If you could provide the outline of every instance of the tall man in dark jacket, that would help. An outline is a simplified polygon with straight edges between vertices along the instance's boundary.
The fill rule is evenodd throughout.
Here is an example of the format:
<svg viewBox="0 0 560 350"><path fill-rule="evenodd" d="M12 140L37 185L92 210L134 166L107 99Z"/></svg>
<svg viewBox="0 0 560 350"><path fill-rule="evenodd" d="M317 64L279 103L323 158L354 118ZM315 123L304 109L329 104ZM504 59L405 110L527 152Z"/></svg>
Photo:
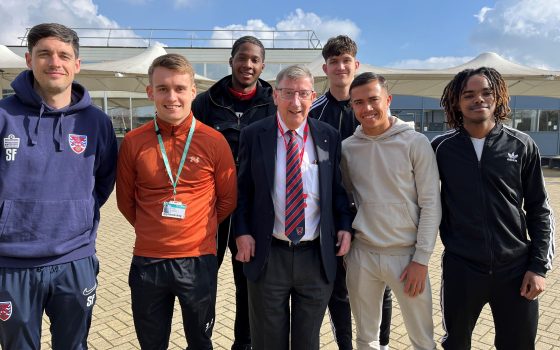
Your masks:
<svg viewBox="0 0 560 350"><path fill-rule="evenodd" d="M264 46L257 38L250 36L244 36L235 41L233 45L229 62L232 69L232 74L225 77L216 83L207 91L197 96L193 103L192 108L195 117L223 134L230 145L236 164L238 164L238 147L240 131L249 124L275 113L276 109L272 97L272 87L265 81L259 78L264 68L265 52ZM243 271L242 264L234 258L237 253L237 249L231 228L231 220L228 216L220 225L218 231L218 264L222 263L227 246L229 246L232 256L233 273L236 290L236 315L234 329L234 341L231 350L243 350L250 349L251 340L248 313L247 283Z"/></svg>
<svg viewBox="0 0 560 350"><path fill-rule="evenodd" d="M309 117L317 119L327 123L337 129L343 141L352 135L359 124L350 105L350 87L360 63L356 58L358 48L355 42L349 37L345 35L330 38L322 49L322 55L325 60L323 71L328 76L329 88L325 94L314 101L309 112ZM338 257L337 275L334 285L333 292L328 307L332 325L339 350L352 350L352 323L349 299L346 283L346 271L342 257ZM384 293L381 325L379 339L381 350L388 349L390 334L392 307L391 289L387 286Z"/></svg>
<svg viewBox="0 0 560 350"><path fill-rule="evenodd" d="M457 74L444 90L441 102L452 130L433 139L432 144L435 151L441 179L442 215L440 233L445 249L442 266L442 309L445 333L442 344L444 349L470 349L473 328L484 305L489 302L493 314L495 326L495 345L498 350L534 349L538 318L538 296L545 290L545 274L551 267L554 250L554 222L545 187L538 148L528 135L502 124L510 113L508 88L499 72L491 68L482 67L477 69L466 69Z"/></svg>
<svg viewBox="0 0 560 350"><path fill-rule="evenodd" d="M87 349L87 338L95 302L99 265L95 253L95 244L100 217L100 208L105 202L113 189L116 169L117 144L110 118L92 104L87 90L73 80L80 67L78 35L72 30L57 23L43 23L30 28L27 39L29 52L25 55L29 70L23 72L11 83L16 94L0 101L0 136L2 143L0 162L0 225L2 229L0 244L0 348L7 350L40 349L42 316L44 312L49 316L53 349Z"/></svg>

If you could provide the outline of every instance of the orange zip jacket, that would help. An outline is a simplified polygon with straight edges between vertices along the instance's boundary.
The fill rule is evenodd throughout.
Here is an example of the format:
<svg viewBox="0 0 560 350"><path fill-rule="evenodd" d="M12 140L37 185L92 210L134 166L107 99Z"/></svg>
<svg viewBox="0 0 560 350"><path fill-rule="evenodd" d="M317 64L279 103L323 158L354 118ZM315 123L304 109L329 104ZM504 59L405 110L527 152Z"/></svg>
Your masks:
<svg viewBox="0 0 560 350"><path fill-rule="evenodd" d="M216 254L216 235L218 223L225 219L236 207L236 173L233 158L227 142L221 134L197 120L195 130L177 186L177 194L175 200L187 205L185 219L166 218L162 216L163 202L173 200L173 188L165 168L153 120L129 132L125 137L120 148L117 172L117 187L116 191L118 208L124 216L135 228L136 238L133 254L137 256L156 258L169 258L192 257L208 254ZM182 124L175 126L157 119L172 173L175 179L192 120L192 113Z"/></svg>

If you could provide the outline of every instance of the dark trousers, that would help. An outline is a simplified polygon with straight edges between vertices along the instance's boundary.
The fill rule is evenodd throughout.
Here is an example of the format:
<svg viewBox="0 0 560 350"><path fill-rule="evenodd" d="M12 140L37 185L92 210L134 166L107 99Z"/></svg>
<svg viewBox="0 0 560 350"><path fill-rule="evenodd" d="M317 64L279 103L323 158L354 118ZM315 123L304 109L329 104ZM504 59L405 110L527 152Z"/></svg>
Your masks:
<svg viewBox="0 0 560 350"><path fill-rule="evenodd" d="M205 255L198 257L171 259L154 259L138 257L134 257L131 266L129 277L134 325L139 343L143 350L164 350L168 348L175 298L177 297L181 306L184 331L188 345L187 349L196 350L213 349L211 339L215 315L215 309L217 274L217 263L215 255Z"/></svg>
<svg viewBox="0 0 560 350"><path fill-rule="evenodd" d="M92 317L92 311L95 304L97 283L96 277L99 271L99 263L95 256L71 262L49 266L33 268L0 268L0 347L4 350L34 350L40 348L41 340L41 328L43 312L47 314L50 320L50 329L52 337L52 349L77 350L87 349L87 339Z"/></svg>
<svg viewBox="0 0 560 350"><path fill-rule="evenodd" d="M343 257L337 257L337 273L332 294L328 306L331 324L337 345L339 350L352 350L352 328L351 311L346 283L346 270L344 264ZM383 301L382 318L380 328L380 338L379 336L380 345L388 345L390 337L390 331L392 312L392 306L391 289L387 286L384 294Z"/></svg>
<svg viewBox="0 0 560 350"><path fill-rule="evenodd" d="M535 342L538 320L538 300L528 300L520 295L520 289L524 275L526 271L526 265L491 274L487 271L480 270L469 262L451 254L444 252L443 261L442 290L441 299L444 329L445 333L442 344L444 349L458 350L471 348L471 336L480 313L485 304L489 303L494 320L495 328L495 345L497 350L530 350L535 348Z"/></svg>
<svg viewBox="0 0 560 350"><path fill-rule="evenodd" d="M289 247L273 238L268 260L258 280L254 282L248 280L250 320L253 350L318 350L320 329L329 299L332 293L333 283L326 280L322 266L321 253L318 239L312 243L305 246Z"/></svg>
<svg viewBox="0 0 560 350"><path fill-rule="evenodd" d="M218 268L221 267L227 247L229 247L231 254L231 259L235 288L235 297L236 301L235 305L234 340L231 350L242 350L249 349L251 342L251 338L249 321L247 280L243 272L243 264L235 259L237 252L237 248L233 232L230 231L231 215L219 225L217 237L217 248Z"/></svg>
<svg viewBox="0 0 560 350"><path fill-rule="evenodd" d="M383 296L382 311L382 317L380 327L380 332L379 339L380 345L389 345L392 313L392 301L391 288L387 285Z"/></svg>

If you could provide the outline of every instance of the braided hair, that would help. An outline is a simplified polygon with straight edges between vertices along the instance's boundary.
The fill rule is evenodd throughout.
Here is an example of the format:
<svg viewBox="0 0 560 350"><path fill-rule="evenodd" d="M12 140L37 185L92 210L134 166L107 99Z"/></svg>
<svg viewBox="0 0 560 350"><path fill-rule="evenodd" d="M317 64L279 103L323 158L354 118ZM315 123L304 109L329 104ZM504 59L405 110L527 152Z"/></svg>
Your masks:
<svg viewBox="0 0 560 350"><path fill-rule="evenodd" d="M488 81L494 97L496 105L494 116L496 122L507 119L511 111L509 104L510 97L506 83L500 73L493 68L485 67L481 67L476 69L466 69L458 73L446 86L441 97L440 104L444 109L449 126L453 128L460 128L463 124L463 115L459 107L460 98L469 78L475 75L483 75Z"/></svg>

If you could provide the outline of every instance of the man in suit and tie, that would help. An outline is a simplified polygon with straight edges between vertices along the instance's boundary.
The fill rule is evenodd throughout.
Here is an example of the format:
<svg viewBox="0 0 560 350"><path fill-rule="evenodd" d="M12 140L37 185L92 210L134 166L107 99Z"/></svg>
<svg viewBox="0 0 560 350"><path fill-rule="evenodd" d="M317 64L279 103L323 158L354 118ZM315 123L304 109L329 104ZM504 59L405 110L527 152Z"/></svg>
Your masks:
<svg viewBox="0 0 560 350"><path fill-rule="evenodd" d="M341 147L338 132L327 124L307 117L311 105L316 94L313 90L313 76L305 67L291 66L284 69L278 74L273 98L278 110L277 114L250 125L243 130L240 137L238 193L238 206L234 216L236 241L238 248L237 259L244 262L244 271L248 279L250 322L253 350L287 350L291 344L291 350L308 350L319 349L319 331L332 290L336 271L336 256L345 255L350 246L352 218L347 197L342 185L339 164Z"/></svg>

